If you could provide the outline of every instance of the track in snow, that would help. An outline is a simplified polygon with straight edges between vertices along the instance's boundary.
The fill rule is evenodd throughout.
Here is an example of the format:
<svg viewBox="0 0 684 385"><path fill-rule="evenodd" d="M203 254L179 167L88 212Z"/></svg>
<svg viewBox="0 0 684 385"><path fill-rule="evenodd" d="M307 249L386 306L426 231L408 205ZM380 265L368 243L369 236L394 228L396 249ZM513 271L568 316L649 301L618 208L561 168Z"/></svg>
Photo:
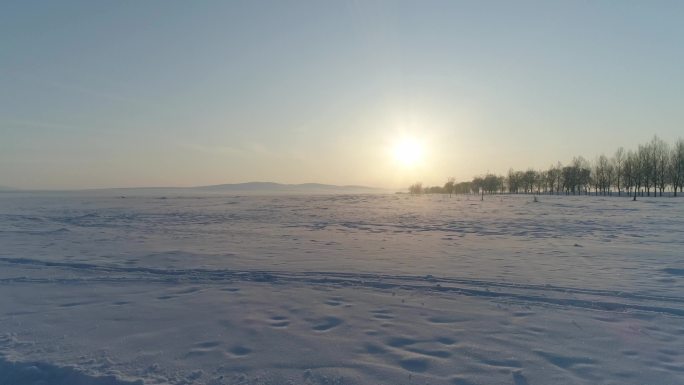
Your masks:
<svg viewBox="0 0 684 385"><path fill-rule="evenodd" d="M270 284L298 284L354 287L384 290L399 290L446 293L456 295L518 301L530 304L561 306L603 311L622 312L634 311L657 313L684 318L684 298L640 293L544 285L523 284L494 281L426 276L311 271L295 272L256 270L196 269L163 269L147 267L129 267L63 262L55 262L31 259L0 257L0 262L9 265L39 266L82 273L82 276L52 274L50 278L16 277L0 279L0 284L43 283L144 282L169 283L216 284L240 282L252 282Z"/></svg>

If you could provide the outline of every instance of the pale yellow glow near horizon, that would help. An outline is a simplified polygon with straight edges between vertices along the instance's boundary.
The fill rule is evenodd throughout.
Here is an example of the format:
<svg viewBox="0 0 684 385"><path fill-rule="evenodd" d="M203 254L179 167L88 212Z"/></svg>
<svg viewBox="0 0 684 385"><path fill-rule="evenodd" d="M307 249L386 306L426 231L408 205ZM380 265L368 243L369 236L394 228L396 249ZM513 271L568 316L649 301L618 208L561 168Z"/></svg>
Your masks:
<svg viewBox="0 0 684 385"><path fill-rule="evenodd" d="M393 149L393 156L395 161L400 165L407 168L410 168L415 166L423 160L424 154L424 146L420 141L412 137L403 137L396 142Z"/></svg>

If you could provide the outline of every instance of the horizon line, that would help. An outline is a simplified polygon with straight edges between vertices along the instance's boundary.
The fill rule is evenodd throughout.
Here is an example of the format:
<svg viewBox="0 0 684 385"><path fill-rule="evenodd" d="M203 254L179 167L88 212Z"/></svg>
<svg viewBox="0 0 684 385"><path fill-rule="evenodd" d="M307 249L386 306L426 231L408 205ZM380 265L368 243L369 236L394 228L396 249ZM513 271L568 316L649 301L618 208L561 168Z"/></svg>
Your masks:
<svg viewBox="0 0 684 385"><path fill-rule="evenodd" d="M252 180L254 181L243 182L225 183L201 185L183 186L139 186L117 187L86 187L64 188L27 188L12 186L0 186L0 192L66 192L89 191L117 190L138 189L146 189L150 190L155 189L159 190L166 189L177 189L181 190L188 189L196 189L218 187L224 186L257 185L274 185L288 187L293 187L311 185L315 185L334 188L353 188L375 190L394 190L394 187L382 187L351 184L340 185L316 182L291 183L287 183L268 181L264 181Z"/></svg>

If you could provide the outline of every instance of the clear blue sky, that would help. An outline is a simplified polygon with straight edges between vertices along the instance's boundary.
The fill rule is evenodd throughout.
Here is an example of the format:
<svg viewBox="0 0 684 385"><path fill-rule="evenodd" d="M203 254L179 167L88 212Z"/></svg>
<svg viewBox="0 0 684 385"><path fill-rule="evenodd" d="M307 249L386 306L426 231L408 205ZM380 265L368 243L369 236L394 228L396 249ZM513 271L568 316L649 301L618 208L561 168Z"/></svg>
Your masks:
<svg viewBox="0 0 684 385"><path fill-rule="evenodd" d="M656 134L670 143L684 134L684 2L678 1L171 1L14 1L0 4L0 184L28 188L68 188L130 186L185 186L263 180L291 183L312 182L398 187L417 180L440 185L450 175L462 180L487 171L503 173L509 168L540 168L581 155L591 159L603 152L611 155L618 146L632 148ZM410 166L396 160L392 149L405 136L421 144L423 156Z"/></svg>

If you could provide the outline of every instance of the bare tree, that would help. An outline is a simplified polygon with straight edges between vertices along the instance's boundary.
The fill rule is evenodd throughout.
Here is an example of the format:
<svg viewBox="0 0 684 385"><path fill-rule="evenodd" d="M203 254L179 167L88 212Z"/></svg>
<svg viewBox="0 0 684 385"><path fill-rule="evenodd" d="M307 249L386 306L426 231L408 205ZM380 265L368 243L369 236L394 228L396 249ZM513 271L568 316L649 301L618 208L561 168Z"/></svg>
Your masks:
<svg viewBox="0 0 684 385"><path fill-rule="evenodd" d="M631 150L627 152L623 168L623 175L625 186L627 190L628 195L632 195L630 194L633 188L635 193L634 199L636 199L636 192L638 188L637 177L639 171L638 154Z"/></svg>
<svg viewBox="0 0 684 385"><path fill-rule="evenodd" d="M635 178L636 188L642 197L644 196L644 190L650 189L650 185L651 165L648 158L649 154L647 146L640 146L636 154L635 165ZM636 194L634 199L636 201Z"/></svg>
<svg viewBox="0 0 684 385"><path fill-rule="evenodd" d="M644 182L647 192L647 196L650 196L650 188L653 187L655 197L657 189L660 185L663 174L660 168L662 165L660 161L661 156L660 155L664 147L664 143L658 136L654 136L648 144L644 146L643 160L645 169Z"/></svg>
<svg viewBox="0 0 684 385"><path fill-rule="evenodd" d="M517 194L519 191L520 187L522 183L522 177L520 172L517 172L512 169L509 169L507 180L509 191L509 193L513 193Z"/></svg>
<svg viewBox="0 0 684 385"><path fill-rule="evenodd" d="M612 196L612 188L614 184L615 176L616 174L614 165L612 161L611 160L607 160L606 168L605 171L607 186L607 194Z"/></svg>
<svg viewBox="0 0 684 385"><path fill-rule="evenodd" d="M546 180L547 178L546 171L537 171L535 180L536 194L541 194L546 188Z"/></svg>
<svg viewBox="0 0 684 385"><path fill-rule="evenodd" d="M641 183L646 190L647 196L650 196L650 189L652 185L654 179L654 162L652 162L651 150L652 146L649 144L647 145L640 145L638 149L638 167L639 173L637 174ZM641 195L643 196L643 191Z"/></svg>
<svg viewBox="0 0 684 385"><path fill-rule="evenodd" d="M600 190L602 195L606 196L609 191L610 186L611 182L612 171L610 168L609 160L606 156L602 154L597 160L595 169L597 174L595 177L597 179L596 184ZM598 196L598 190L597 193Z"/></svg>
<svg viewBox="0 0 684 385"><path fill-rule="evenodd" d="M555 171L556 177L556 183L555 181L556 187L556 193L560 193L562 189L562 183L563 179L562 169L563 167L560 161L559 161L556 166L556 173Z"/></svg>
<svg viewBox="0 0 684 385"><path fill-rule="evenodd" d="M485 199L484 198L485 186L485 182L484 177L478 176L479 177L474 177L471 183L471 187L473 191L473 192L481 194L481 200Z"/></svg>
<svg viewBox="0 0 684 385"><path fill-rule="evenodd" d="M451 177L450 177L445 184L443 188L444 188L445 193L448 193L450 197L451 197L454 191L455 182L455 178Z"/></svg>
<svg viewBox="0 0 684 385"><path fill-rule="evenodd" d="M589 188L591 181L591 170L589 165L587 161L581 156L573 158L572 165L574 169L574 179L575 187L580 195L583 190L585 194L588 194Z"/></svg>
<svg viewBox="0 0 684 385"><path fill-rule="evenodd" d="M524 171L509 169L507 176L499 176L489 173L474 178L469 182L456 183L454 178L449 178L443 186L424 187L419 182L409 187L410 193L450 193L465 194L480 193L484 199L484 194L504 193L507 189L509 193L530 193L539 194L543 193L590 194L592 189L596 195L611 195L616 189L619 197L624 192L635 200L638 195L649 195L653 187L655 195L662 195L670 186L675 196L684 190L684 140L680 138L672 147L655 135L648 143L641 145L635 150L626 150L620 146L611 158L602 154L590 163L583 156L574 157L569 165L564 166L559 162L545 170L528 169Z"/></svg>
<svg viewBox="0 0 684 385"><path fill-rule="evenodd" d="M409 193L412 194L421 194L423 191L423 187L421 182L417 182L409 186Z"/></svg>
<svg viewBox="0 0 684 385"><path fill-rule="evenodd" d="M501 176L497 176L497 178L498 190L500 194L505 193L506 189L506 177L499 175Z"/></svg>
<svg viewBox="0 0 684 385"><path fill-rule="evenodd" d="M492 174L488 174L484 177L483 181L483 185L482 185L484 189L487 193L492 194L496 192L498 190L499 186L499 179L496 175Z"/></svg>
<svg viewBox="0 0 684 385"><path fill-rule="evenodd" d="M682 189L684 185L684 139L679 138L675 144L671 151L670 156L670 163L669 168L670 180L672 185L673 191L674 196L676 197L678 188L682 193Z"/></svg>
<svg viewBox="0 0 684 385"><path fill-rule="evenodd" d="M554 167L556 166L551 165L545 174L546 178L546 187L548 191L552 194L554 190L558 190L556 187L556 182L559 181L559 176L561 172L560 168Z"/></svg>
<svg viewBox="0 0 684 385"><path fill-rule="evenodd" d="M601 172L600 168L600 164L597 157L597 159L593 162L591 176L591 181L593 185L596 197L598 194L600 187L600 176Z"/></svg>
<svg viewBox="0 0 684 385"><path fill-rule="evenodd" d="M622 177L625 158L624 153L624 147L619 147L616 152L614 156L612 161L615 173L615 180L618 193L619 197L621 194L621 179Z"/></svg>
<svg viewBox="0 0 684 385"><path fill-rule="evenodd" d="M468 194L472 193L472 189L471 182L461 182L456 184L455 183L454 190L456 194Z"/></svg>
<svg viewBox="0 0 684 385"><path fill-rule="evenodd" d="M524 188L525 193L533 193L534 188L536 184L537 176L538 178L536 170L528 169L524 174L523 178Z"/></svg>
<svg viewBox="0 0 684 385"><path fill-rule="evenodd" d="M659 191L659 196L662 196L666 186L669 182L669 177L670 175L668 171L669 167L669 152L670 152L668 144L659 138L654 138L654 142L653 145L655 149L655 177L654 196L656 186Z"/></svg>
<svg viewBox="0 0 684 385"><path fill-rule="evenodd" d="M570 194L571 191L574 196L575 194L576 184L576 171L575 167L571 166L566 166L562 168L563 189L566 195Z"/></svg>

